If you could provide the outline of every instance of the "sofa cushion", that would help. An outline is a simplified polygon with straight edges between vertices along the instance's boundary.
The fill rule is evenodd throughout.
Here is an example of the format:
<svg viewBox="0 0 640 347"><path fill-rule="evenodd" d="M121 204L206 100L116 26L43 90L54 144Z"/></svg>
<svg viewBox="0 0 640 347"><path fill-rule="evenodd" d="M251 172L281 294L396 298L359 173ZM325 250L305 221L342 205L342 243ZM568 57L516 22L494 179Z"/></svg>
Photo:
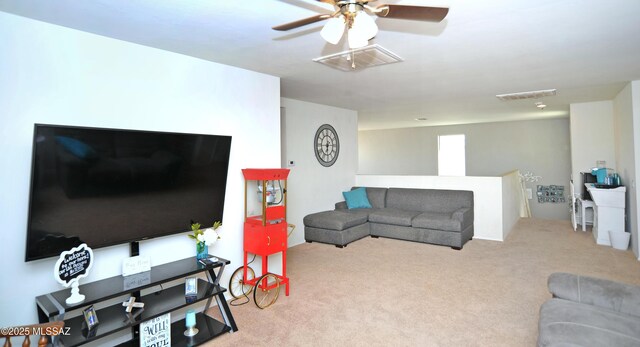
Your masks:
<svg viewBox="0 0 640 347"><path fill-rule="evenodd" d="M355 209L341 210L341 212L349 213L350 214L354 214L362 216L366 216L367 220L368 220L369 215L374 212L379 210L380 209L370 208L364 208L360 209Z"/></svg>
<svg viewBox="0 0 640 347"><path fill-rule="evenodd" d="M619 312L626 314L630 314L640 318L640 286L632 285L599 278L578 275L567 273L552 273L548 279L548 287L550 292L553 296L558 298L592 305Z"/></svg>
<svg viewBox="0 0 640 347"><path fill-rule="evenodd" d="M369 200L373 208L376 208L381 209L386 207L385 202L386 200L387 188L377 188L367 187L366 189Z"/></svg>
<svg viewBox="0 0 640 347"><path fill-rule="evenodd" d="M411 226L412 220L415 216L419 215L422 212L400 210L396 209L384 208L375 211L369 214L369 221L373 223L378 223L395 225L404 226Z"/></svg>
<svg viewBox="0 0 640 347"><path fill-rule="evenodd" d="M367 222L367 214L361 213L351 213L340 211L325 211L322 212L311 214L304 217L303 222L305 226L323 229L327 229L341 231Z"/></svg>
<svg viewBox="0 0 640 347"><path fill-rule="evenodd" d="M429 189L389 188L387 193L386 202L386 207L402 210L428 212L452 213L461 208L469 208L473 207L473 191Z"/></svg>
<svg viewBox="0 0 640 347"><path fill-rule="evenodd" d="M633 316L627 315L594 306L561 299L550 299L541 306L540 312L538 346L640 346L640 318Z"/></svg>
<svg viewBox="0 0 640 347"><path fill-rule="evenodd" d="M361 188L366 188L367 196L369 201L372 206L372 208L376 208L380 209L386 207L386 202L387 188L365 187L352 187L351 189L353 190Z"/></svg>
<svg viewBox="0 0 640 347"><path fill-rule="evenodd" d="M342 193L345 199L348 209L363 208L370 208L372 207L368 199L366 189L364 188L359 188Z"/></svg>
<svg viewBox="0 0 640 347"><path fill-rule="evenodd" d="M456 219L452 219L452 214L448 213L430 212L424 212L413 218L411 226L418 228L432 229L448 231L462 232L462 225L461 221Z"/></svg>

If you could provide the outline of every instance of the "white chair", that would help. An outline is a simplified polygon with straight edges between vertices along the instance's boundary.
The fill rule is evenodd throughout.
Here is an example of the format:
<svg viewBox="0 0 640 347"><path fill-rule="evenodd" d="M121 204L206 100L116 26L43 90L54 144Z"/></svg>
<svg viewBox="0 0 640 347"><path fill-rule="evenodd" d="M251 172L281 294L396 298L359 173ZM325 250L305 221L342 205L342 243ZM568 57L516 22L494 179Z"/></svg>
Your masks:
<svg viewBox="0 0 640 347"><path fill-rule="evenodd" d="M586 225L588 224L593 225L595 217L595 205L593 201L589 200L584 200L580 197L576 195L574 185L572 179L570 182L570 186L572 203L571 207L572 219L572 225L575 232L577 229L577 224L581 224L582 228L582 231L586 231ZM586 209L591 208L593 212L593 217L591 220L587 220Z"/></svg>

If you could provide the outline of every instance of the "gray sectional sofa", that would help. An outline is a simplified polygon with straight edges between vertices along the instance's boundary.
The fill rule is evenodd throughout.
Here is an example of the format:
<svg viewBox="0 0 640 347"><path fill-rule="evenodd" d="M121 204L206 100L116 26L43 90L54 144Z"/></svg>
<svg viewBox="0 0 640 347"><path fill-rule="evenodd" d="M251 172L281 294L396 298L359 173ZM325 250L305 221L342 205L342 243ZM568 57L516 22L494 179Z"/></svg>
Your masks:
<svg viewBox="0 0 640 347"><path fill-rule="evenodd" d="M345 201L336 203L335 210L316 213L307 215L304 219L306 241L332 244L341 247L369 235L448 246L458 250L473 237L474 201L472 191L428 189L378 188L366 187L366 194L372 208L348 209Z"/></svg>
<svg viewBox="0 0 640 347"><path fill-rule="evenodd" d="M607 280L565 273L553 273L548 280L548 286L553 298L545 302L540 308L538 346L640 346L640 287Z"/></svg>

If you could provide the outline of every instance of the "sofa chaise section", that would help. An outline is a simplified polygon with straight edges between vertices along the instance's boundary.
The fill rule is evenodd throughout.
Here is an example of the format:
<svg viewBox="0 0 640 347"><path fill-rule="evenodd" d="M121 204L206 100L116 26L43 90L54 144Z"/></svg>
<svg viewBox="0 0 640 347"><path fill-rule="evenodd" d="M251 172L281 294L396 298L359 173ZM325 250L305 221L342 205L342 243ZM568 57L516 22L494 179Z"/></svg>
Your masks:
<svg viewBox="0 0 640 347"><path fill-rule="evenodd" d="M308 215L304 217L303 221L305 226L305 238L307 242L318 242L336 245L341 248L352 242L369 235L369 226L367 222L368 213L350 213L345 211L335 210L333 211L326 211Z"/></svg>

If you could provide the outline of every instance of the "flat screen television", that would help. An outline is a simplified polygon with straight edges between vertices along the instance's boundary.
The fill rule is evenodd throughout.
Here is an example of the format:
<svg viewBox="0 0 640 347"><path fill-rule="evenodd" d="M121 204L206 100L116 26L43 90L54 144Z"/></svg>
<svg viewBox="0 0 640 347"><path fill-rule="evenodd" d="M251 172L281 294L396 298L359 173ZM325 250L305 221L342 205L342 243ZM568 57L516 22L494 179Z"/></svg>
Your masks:
<svg viewBox="0 0 640 347"><path fill-rule="evenodd" d="M193 220L207 227L215 221L222 221L231 141L228 136L111 129L35 124L25 261L57 256L83 242L93 249L188 231Z"/></svg>

